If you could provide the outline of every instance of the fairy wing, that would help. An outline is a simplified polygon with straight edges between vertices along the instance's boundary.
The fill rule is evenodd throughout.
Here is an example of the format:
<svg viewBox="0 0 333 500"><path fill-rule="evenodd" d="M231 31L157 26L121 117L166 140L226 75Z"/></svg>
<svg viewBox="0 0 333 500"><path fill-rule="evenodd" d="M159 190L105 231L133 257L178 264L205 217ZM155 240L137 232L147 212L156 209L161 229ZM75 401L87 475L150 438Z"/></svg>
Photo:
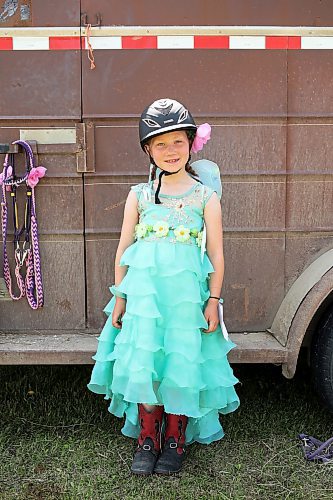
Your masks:
<svg viewBox="0 0 333 500"><path fill-rule="evenodd" d="M216 163L206 159L202 159L191 163L192 168L194 169L200 180L203 184L209 187L216 192L220 199L222 196L222 185L219 167ZM156 170L156 178L161 171L158 167Z"/></svg>
<svg viewBox="0 0 333 500"><path fill-rule="evenodd" d="M216 163L206 159L202 159L191 163L192 168L194 169L200 180L203 184L209 187L216 192L220 199L222 196L222 185L219 167Z"/></svg>

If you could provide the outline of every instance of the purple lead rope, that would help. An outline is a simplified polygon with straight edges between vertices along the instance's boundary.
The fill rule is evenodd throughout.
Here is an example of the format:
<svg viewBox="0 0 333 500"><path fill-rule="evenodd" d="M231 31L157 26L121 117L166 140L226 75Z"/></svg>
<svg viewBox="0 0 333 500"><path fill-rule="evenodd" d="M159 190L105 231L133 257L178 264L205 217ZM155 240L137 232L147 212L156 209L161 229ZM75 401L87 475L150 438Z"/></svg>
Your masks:
<svg viewBox="0 0 333 500"><path fill-rule="evenodd" d="M298 437L301 441L301 445L303 450L304 456L306 460L324 463L332 463L333 459L333 437L324 442L317 439L312 436L305 434L299 434Z"/></svg>
<svg viewBox="0 0 333 500"><path fill-rule="evenodd" d="M15 273L19 294L15 295L13 291L12 280L7 251L8 206L6 196L6 191L9 187L12 196L17 187L24 182L29 186L28 182L28 177L31 170L34 166L34 159L32 150L29 144L24 141L16 141L12 144L18 144L24 149L26 156L26 175L16 178L13 174L9 175L8 155L6 155L2 177L2 199L1 203L3 244L3 270L5 282L10 295L13 300L18 300L26 295L29 304L32 309L37 309L43 306L44 299L38 236L38 227L37 223L34 187L29 187L29 192L31 192L31 203L27 203L26 209L31 211L25 214L25 223L26 239L21 250L20 246L19 237L22 231L18 235L17 241L14 241L15 249ZM25 278L21 275L21 270L24 265L26 266L26 274ZM28 228L26 223L29 217L30 225L29 223ZM17 214L14 213L14 220L17 219ZM17 233L14 232L14 240ZM17 210L16 205L13 209Z"/></svg>

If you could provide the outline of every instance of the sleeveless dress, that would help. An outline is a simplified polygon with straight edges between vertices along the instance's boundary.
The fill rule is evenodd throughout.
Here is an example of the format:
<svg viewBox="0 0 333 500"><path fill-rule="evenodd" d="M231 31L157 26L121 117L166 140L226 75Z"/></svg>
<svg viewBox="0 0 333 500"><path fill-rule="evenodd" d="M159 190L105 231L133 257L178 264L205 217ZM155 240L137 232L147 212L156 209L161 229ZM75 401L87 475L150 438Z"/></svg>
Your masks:
<svg viewBox="0 0 333 500"><path fill-rule="evenodd" d="M222 438L224 434L219 418L219 413L226 414L235 410L239 405L239 399L233 386L239 381L234 375L226 356L235 345L232 341L224 339L220 326L212 333L206 334L201 331L209 327L203 313L209 294L209 274L215 270L206 253L200 255L200 237L203 226L203 212L206 204L214 191L198 182L182 195L159 195L162 204L154 204L154 194L148 184L144 183L132 187L138 198L139 223L136 228L136 241L125 250L119 263L129 268L117 289L127 295L126 309L120 330L112 326L112 313L115 302L114 296L104 309L108 318L98 340L95 362L88 387L92 392L105 395L105 399L110 399L109 411L117 417L126 416L122 434L136 439L140 433L137 403L164 405L166 413L187 415L186 443L208 443Z"/></svg>

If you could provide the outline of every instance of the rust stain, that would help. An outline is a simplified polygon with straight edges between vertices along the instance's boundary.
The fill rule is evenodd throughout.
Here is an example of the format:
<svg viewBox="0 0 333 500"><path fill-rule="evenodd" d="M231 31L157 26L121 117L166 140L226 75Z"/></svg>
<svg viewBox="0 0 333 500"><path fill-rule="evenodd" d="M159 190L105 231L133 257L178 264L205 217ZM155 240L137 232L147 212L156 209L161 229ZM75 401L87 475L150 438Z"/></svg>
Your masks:
<svg viewBox="0 0 333 500"><path fill-rule="evenodd" d="M122 201L111 205L104 208L106 209L103 210L108 211L112 210L114 209L124 204L125 204L126 200L122 200Z"/></svg>
<svg viewBox="0 0 333 500"><path fill-rule="evenodd" d="M58 305L67 311L70 311L71 309L71 302L70 304L69 300L65 299L61 301L57 301Z"/></svg>
<svg viewBox="0 0 333 500"><path fill-rule="evenodd" d="M231 287L232 289L239 290L243 290L243 296L244 314L243 318L246 322L249 318L249 291L248 287L242 284L232 284Z"/></svg>

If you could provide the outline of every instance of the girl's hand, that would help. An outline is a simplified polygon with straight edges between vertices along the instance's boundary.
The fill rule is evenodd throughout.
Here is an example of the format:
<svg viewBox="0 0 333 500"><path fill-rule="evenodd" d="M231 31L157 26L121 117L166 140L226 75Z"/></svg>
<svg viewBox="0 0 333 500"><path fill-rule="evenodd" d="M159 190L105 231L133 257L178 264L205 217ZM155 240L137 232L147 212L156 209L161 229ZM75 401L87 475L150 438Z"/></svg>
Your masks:
<svg viewBox="0 0 333 500"><path fill-rule="evenodd" d="M206 330L201 330L205 333L210 333L215 331L219 323L218 308L218 301L215 299L209 299L206 307L204 313L205 318L208 323L208 329Z"/></svg>
<svg viewBox="0 0 333 500"><path fill-rule="evenodd" d="M126 309L126 299L118 297L116 297L116 300L114 308L112 315L112 324L115 328L120 329L121 329L122 325L122 318L125 313Z"/></svg>

